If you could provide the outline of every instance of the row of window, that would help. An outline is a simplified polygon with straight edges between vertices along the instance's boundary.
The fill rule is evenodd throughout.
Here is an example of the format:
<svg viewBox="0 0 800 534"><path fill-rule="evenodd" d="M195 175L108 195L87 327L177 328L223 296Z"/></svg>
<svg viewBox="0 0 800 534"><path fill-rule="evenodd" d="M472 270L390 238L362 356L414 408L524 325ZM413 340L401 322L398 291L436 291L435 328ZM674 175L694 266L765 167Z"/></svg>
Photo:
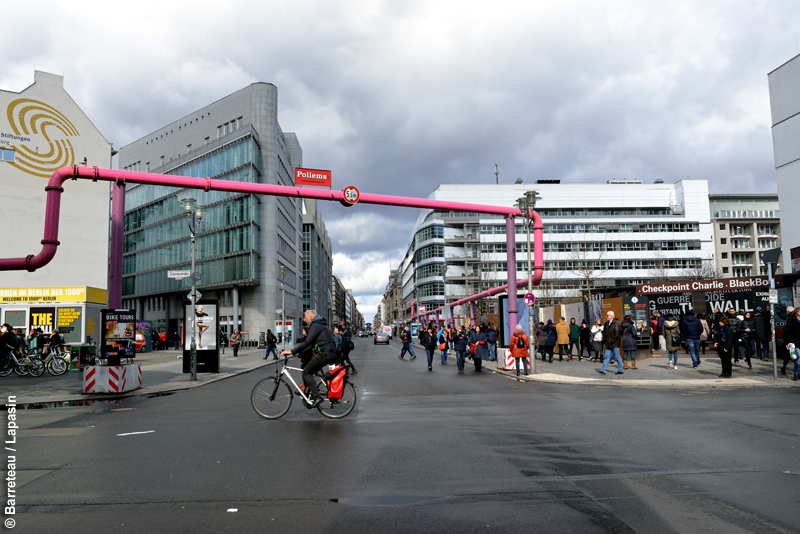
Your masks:
<svg viewBox="0 0 800 534"><path fill-rule="evenodd" d="M621 260L603 260L573 261L569 260L557 261L545 261L544 266L546 271L583 271L588 269L600 271L627 270L693 269L702 267L702 260L698 259L643 259ZM507 272L507 262L485 262L481 264L481 272ZM517 272L527 272L527 262L517 261Z"/></svg>
<svg viewBox="0 0 800 534"><path fill-rule="evenodd" d="M539 215L543 217L586 217L609 216L655 216L672 215L672 210L668 208L638 209L595 208L591 209L581 208L572 208L570 209L551 209L538 211Z"/></svg>
<svg viewBox="0 0 800 534"><path fill-rule="evenodd" d="M158 140L168 136L170 133L174 133L174 130L170 130L169 132L165 131L161 134L156 133L156 136L148 141L146 141L146 145L153 143ZM183 127L188 127L188 125L191 125L196 122L200 122L200 120L205 118L205 114L202 114L199 119L196 116L193 120L189 120L188 124L184 123ZM212 114L209 112L205 113L210 116ZM179 131L182 128L179 124Z"/></svg>
<svg viewBox="0 0 800 534"><path fill-rule="evenodd" d="M427 259L441 257L444 255L444 246L442 245L435 244L423 247L419 249L415 252L415 259L416 263L420 262Z"/></svg>
<svg viewBox="0 0 800 534"><path fill-rule="evenodd" d="M197 229L198 233L203 233L211 230L249 221L257 222L258 202L253 196L249 195L210 207L203 220ZM177 217L149 227L128 233L125 237L124 244L124 252L132 252L151 247L179 239L186 239L190 234L188 225L185 217Z"/></svg>
<svg viewBox="0 0 800 534"><path fill-rule="evenodd" d="M699 223L628 223L586 224L581 223L577 224L544 224L544 234L582 233L620 233L643 232L699 232ZM480 225L481 234L506 235L506 227L503 225ZM515 234L526 234L526 228L521 225L515 225Z"/></svg>
<svg viewBox="0 0 800 534"><path fill-rule="evenodd" d="M415 244L418 245L424 242L434 238L444 238L444 226L430 226L423 229L416 233L415 238Z"/></svg>
<svg viewBox="0 0 800 534"><path fill-rule="evenodd" d="M754 219L763 218L780 218L780 210L722 210L714 213L714 218L750 218ZM720 225L720 229L724 230L724 225Z"/></svg>
<svg viewBox="0 0 800 534"><path fill-rule="evenodd" d="M242 122L242 117L238 117L227 122L217 127L217 138L219 138L241 128Z"/></svg>
<svg viewBox="0 0 800 534"><path fill-rule="evenodd" d="M240 255L199 262L199 269L202 274L202 279L198 282L199 286L229 282L236 282L258 280L258 257L248 252ZM135 294L175 291L191 288L191 278L187 277L180 280L168 278L167 273L168 269L124 276L122 280L122 290L124 296L131 296ZM182 267L189 269L190 264Z"/></svg>
<svg viewBox="0 0 800 534"><path fill-rule="evenodd" d="M257 248L259 240L259 229L251 224L241 226L198 237L196 244L196 260L225 255ZM132 254L126 254L123 258L123 271L125 275L167 266L191 262L191 248L187 239Z"/></svg>
<svg viewBox="0 0 800 534"><path fill-rule="evenodd" d="M416 271L416 279L419 280L430 277L435 276L441 276L441 269L442 263L434 263L432 264L428 264L418 268Z"/></svg>

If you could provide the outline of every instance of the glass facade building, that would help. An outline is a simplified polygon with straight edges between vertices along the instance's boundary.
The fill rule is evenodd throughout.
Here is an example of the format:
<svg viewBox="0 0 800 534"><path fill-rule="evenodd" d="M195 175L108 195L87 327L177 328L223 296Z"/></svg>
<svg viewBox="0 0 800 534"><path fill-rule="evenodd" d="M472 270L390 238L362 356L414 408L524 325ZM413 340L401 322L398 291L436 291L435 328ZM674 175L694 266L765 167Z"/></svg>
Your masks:
<svg viewBox="0 0 800 534"><path fill-rule="evenodd" d="M191 284L190 277L179 280L167 278L168 270L188 270L191 264L190 233L180 200L189 196L207 208L207 213L196 230L196 269L200 276L197 285L203 296L220 299L220 327L229 336L236 327L247 332L245 338L256 338L268 329L275 330L284 296L281 291L280 268L286 267L285 288L286 319L300 321L303 309L302 203L297 199L226 192L184 189L166 186L132 185L126 189L125 235L123 265L123 305L140 310L139 319L152 321L155 330L179 331L184 299ZM277 89L273 84L255 83L167 125L119 150L119 167L128 170L241 182L294 186L294 168L302 165L302 150L295 135L283 132L277 119Z"/></svg>

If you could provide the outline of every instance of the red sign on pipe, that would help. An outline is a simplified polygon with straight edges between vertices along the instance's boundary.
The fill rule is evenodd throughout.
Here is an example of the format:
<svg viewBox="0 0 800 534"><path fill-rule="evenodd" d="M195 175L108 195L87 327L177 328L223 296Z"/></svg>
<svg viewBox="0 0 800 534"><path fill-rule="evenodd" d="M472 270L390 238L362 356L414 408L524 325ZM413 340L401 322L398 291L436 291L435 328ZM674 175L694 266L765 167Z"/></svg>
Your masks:
<svg viewBox="0 0 800 534"><path fill-rule="evenodd" d="M332 173L328 170L323 170L296 168L295 171L295 185L316 186L332 188Z"/></svg>

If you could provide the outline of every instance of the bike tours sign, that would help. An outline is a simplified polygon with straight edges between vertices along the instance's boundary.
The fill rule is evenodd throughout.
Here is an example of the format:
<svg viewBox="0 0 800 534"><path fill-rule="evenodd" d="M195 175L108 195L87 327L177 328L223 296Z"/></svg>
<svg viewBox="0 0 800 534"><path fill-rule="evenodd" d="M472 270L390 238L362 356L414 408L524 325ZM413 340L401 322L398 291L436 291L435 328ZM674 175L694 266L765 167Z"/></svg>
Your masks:
<svg viewBox="0 0 800 534"><path fill-rule="evenodd" d="M121 309L103 309L101 313L102 332L101 345L101 358L116 360L123 358L135 358L135 310Z"/></svg>

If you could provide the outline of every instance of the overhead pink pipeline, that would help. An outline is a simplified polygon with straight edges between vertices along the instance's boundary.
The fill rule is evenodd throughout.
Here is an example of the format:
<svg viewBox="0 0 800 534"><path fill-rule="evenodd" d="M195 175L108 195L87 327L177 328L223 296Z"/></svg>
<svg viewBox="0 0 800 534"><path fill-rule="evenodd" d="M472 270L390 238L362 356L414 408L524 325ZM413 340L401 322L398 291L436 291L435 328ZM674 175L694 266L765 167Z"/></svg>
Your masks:
<svg viewBox="0 0 800 534"><path fill-rule="evenodd" d="M59 244L58 237L61 195L64 190L64 183L70 179L114 182L116 186L112 203L112 225L120 233L124 207L116 198L124 198L124 184L148 184L211 191L221 191L344 202L343 192L317 189L231 181L107 169L74 165L61 168L52 175L45 189L47 193L44 234L41 253L24 257L0 259L0 271L11 270L26 270L32 272L48 264L55 255ZM437 211L461 211L504 216L510 218L521 216L519 208L363 193L358 203L429 209ZM543 226L539 214L533 211L534 251L534 264L533 285L540 284L543 268ZM495 288L486 292L448 304L453 305L504 292L503 288ZM121 266L121 239L117 239L116 251L112 245L111 256L112 267L117 262ZM115 288L109 287L109 293L116 293Z"/></svg>

